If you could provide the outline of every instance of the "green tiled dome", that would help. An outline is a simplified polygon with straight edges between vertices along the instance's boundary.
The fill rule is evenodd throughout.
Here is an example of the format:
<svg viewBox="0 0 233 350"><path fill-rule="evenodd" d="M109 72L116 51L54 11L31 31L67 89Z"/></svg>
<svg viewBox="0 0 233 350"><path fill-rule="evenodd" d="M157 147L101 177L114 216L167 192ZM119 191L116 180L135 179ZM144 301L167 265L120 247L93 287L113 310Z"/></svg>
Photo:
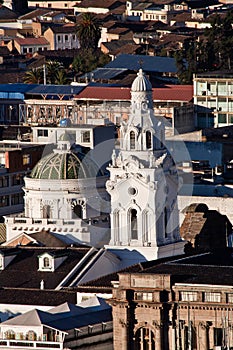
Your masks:
<svg viewBox="0 0 233 350"><path fill-rule="evenodd" d="M41 159L33 169L31 173L31 178L38 179L55 179L53 180L72 179L77 179L92 178L100 176L103 176L103 173L99 170L97 165L88 157L81 153L75 153L70 151L68 152L55 152L46 156Z"/></svg>

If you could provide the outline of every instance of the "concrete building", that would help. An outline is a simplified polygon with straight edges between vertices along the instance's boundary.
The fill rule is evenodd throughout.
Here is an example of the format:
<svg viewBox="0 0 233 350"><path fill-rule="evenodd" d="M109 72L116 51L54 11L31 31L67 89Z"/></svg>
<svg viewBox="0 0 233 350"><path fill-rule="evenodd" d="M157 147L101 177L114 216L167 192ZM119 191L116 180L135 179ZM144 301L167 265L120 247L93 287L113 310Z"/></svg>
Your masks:
<svg viewBox="0 0 233 350"><path fill-rule="evenodd" d="M14 213L18 213L22 211L24 207L23 193L24 177L31 172L32 169L39 160L44 150L44 145L29 144L25 142L21 142L20 140L15 142L14 141L10 142L2 141L0 143L0 209L0 217Z"/></svg>
<svg viewBox="0 0 233 350"><path fill-rule="evenodd" d="M232 75L231 73L217 72L212 72L208 73L204 73L195 75L193 80L194 82L194 103L196 111L196 124L199 128L212 127L218 127L222 126L232 125L233 121L233 90Z"/></svg>

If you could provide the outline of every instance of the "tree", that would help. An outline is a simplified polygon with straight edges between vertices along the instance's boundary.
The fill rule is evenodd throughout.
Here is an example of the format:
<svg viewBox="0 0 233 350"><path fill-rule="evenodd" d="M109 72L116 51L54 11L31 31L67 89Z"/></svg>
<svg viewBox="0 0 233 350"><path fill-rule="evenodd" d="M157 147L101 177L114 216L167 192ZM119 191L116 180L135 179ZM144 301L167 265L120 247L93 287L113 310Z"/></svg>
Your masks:
<svg viewBox="0 0 233 350"><path fill-rule="evenodd" d="M41 68L35 68L26 72L23 81L24 79L24 83L33 84L39 84L43 83L43 69Z"/></svg>
<svg viewBox="0 0 233 350"><path fill-rule="evenodd" d="M60 85L66 85L68 81L67 78L65 70L63 69L64 70L59 70L55 75L55 84Z"/></svg>
<svg viewBox="0 0 233 350"><path fill-rule="evenodd" d="M107 64L110 60L109 56L104 54L98 49L94 51L90 49L84 49L86 50L81 50L79 54L74 59L72 65L72 67L76 74L81 74L92 71L98 67L101 67Z"/></svg>
<svg viewBox="0 0 233 350"><path fill-rule="evenodd" d="M90 13L83 13L80 17L76 26L77 30L77 34L80 44L81 48L92 49L97 49L99 40L101 36L100 23L99 21L94 14Z"/></svg>
<svg viewBox="0 0 233 350"><path fill-rule="evenodd" d="M51 60L46 62L46 77L47 83L51 84L55 84L57 74L61 71L64 71L64 68L62 64L58 61L51 61Z"/></svg>

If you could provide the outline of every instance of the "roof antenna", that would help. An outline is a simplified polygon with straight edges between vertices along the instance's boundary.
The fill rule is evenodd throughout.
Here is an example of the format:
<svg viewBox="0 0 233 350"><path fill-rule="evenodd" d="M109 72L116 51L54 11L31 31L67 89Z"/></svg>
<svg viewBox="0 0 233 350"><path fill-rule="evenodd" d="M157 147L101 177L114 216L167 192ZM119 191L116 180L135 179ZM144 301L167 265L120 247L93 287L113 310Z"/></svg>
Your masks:
<svg viewBox="0 0 233 350"><path fill-rule="evenodd" d="M139 62L139 68L142 69L143 69L143 63L144 63L143 59L139 59L138 64Z"/></svg>

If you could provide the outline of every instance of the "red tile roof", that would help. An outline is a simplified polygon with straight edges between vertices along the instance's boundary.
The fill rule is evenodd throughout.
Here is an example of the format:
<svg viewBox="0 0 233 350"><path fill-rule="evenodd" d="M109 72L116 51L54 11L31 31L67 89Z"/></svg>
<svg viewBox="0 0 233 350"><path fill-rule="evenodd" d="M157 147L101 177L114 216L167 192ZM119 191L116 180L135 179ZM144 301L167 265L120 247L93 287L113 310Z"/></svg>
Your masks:
<svg viewBox="0 0 233 350"><path fill-rule="evenodd" d="M160 100L183 101L188 102L192 100L193 96L193 85L168 85L164 88L154 88L153 91L153 100L156 101Z"/></svg>
<svg viewBox="0 0 233 350"><path fill-rule="evenodd" d="M76 99L81 100L131 100L130 88L122 87L104 87L88 86L79 93L76 97ZM193 85L168 85L163 88L153 88L153 100L156 101L162 100L167 101L171 100L172 101L181 101L188 102L192 100L193 96Z"/></svg>
<svg viewBox="0 0 233 350"><path fill-rule="evenodd" d="M130 92L130 88L118 87L102 87L88 86L83 90L81 91L79 95L76 96L77 99L81 99L86 100L84 99L95 100L130 100L131 97Z"/></svg>
<svg viewBox="0 0 233 350"><path fill-rule="evenodd" d="M15 41L20 45L24 45L22 46L29 45L49 45L49 43L45 38L41 37L39 38L16 38Z"/></svg>

